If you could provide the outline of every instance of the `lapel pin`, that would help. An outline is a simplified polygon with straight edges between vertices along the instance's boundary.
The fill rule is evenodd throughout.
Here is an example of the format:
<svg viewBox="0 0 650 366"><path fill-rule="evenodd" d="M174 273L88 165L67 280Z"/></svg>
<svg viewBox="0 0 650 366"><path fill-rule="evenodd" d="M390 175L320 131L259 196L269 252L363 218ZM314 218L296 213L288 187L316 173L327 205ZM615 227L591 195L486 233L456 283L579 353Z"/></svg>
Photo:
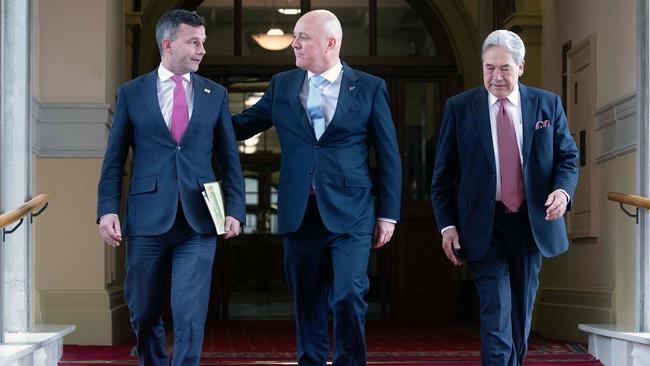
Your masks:
<svg viewBox="0 0 650 366"><path fill-rule="evenodd" d="M210 94L211 92L211 90L206 88L205 88L202 90L206 93Z"/></svg>
<svg viewBox="0 0 650 366"><path fill-rule="evenodd" d="M353 91L356 87L357 86L350 86L349 89L349 91Z"/></svg>

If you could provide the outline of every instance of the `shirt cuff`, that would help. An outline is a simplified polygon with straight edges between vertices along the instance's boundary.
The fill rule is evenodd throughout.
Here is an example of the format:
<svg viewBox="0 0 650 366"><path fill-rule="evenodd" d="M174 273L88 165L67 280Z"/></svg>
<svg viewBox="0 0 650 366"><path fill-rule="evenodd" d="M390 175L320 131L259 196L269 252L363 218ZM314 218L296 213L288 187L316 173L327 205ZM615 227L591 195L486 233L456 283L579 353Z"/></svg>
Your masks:
<svg viewBox="0 0 650 366"><path fill-rule="evenodd" d="M449 229L453 229L451 228L455 229L456 227L454 225L450 225L450 226L445 227L441 230L441 234L445 234L443 233Z"/></svg>
<svg viewBox="0 0 650 366"><path fill-rule="evenodd" d="M118 217L118 215L117 214L109 213L110 214L105 214L101 216L99 221L101 222L102 219L107 216L113 216Z"/></svg>
<svg viewBox="0 0 650 366"><path fill-rule="evenodd" d="M561 189L557 189L556 191L560 191L561 192L565 195L567 199L567 203L570 202L571 199L569 195L565 190Z"/></svg>
<svg viewBox="0 0 650 366"><path fill-rule="evenodd" d="M382 221L391 223L396 224L397 222L396 220L387 218L379 217L378 216L377 221Z"/></svg>

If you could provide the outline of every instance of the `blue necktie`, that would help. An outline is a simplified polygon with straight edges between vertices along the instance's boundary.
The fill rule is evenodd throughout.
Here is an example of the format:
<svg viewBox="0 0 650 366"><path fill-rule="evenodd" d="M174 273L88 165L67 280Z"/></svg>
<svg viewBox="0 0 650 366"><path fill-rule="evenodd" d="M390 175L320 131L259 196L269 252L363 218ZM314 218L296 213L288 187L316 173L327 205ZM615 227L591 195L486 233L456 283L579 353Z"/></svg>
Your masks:
<svg viewBox="0 0 650 366"><path fill-rule="evenodd" d="M322 107L322 91L321 87L326 79L322 76L318 75L314 75L309 80L309 91L307 101L307 109L311 119L317 141L320 138L325 130L325 119Z"/></svg>

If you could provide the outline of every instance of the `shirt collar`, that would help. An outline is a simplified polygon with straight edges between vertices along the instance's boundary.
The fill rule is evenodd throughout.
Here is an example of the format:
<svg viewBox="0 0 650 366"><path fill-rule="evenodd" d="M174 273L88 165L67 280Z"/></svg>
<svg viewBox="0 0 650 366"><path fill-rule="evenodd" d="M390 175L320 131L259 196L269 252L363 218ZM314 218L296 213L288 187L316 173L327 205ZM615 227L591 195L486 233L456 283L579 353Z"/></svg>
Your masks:
<svg viewBox="0 0 650 366"><path fill-rule="evenodd" d="M513 91L510 95L506 97L510 103L517 107L519 107L520 103L520 99L519 86L517 82ZM488 92L488 97L489 105L491 106L495 104L498 100L498 98L492 94Z"/></svg>
<svg viewBox="0 0 650 366"><path fill-rule="evenodd" d="M339 76L341 72L342 68L342 64L340 60L339 60L336 65L324 72L320 74L319 75L325 78L330 84L335 82ZM312 73L314 72L308 71L308 79L312 79L310 78L317 74Z"/></svg>
<svg viewBox="0 0 650 366"><path fill-rule="evenodd" d="M158 68L158 76L161 81L164 82L170 79L174 74L163 66L161 62ZM180 75L189 83L191 80L190 73L186 73L187 74Z"/></svg>

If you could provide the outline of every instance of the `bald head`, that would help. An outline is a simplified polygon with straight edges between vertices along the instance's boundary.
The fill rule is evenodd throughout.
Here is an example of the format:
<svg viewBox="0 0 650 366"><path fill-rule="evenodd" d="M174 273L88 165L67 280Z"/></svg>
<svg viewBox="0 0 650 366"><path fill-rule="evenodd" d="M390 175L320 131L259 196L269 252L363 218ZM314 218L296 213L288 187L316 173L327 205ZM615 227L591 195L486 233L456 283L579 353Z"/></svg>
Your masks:
<svg viewBox="0 0 650 366"><path fill-rule="evenodd" d="M319 74L334 66L339 60L340 51L342 39L342 30L340 22L332 12L325 10L314 10L303 15L297 22L294 28L294 42L292 44L296 58L296 65L301 68Z"/></svg>
<svg viewBox="0 0 650 366"><path fill-rule="evenodd" d="M327 10L313 10L303 15L298 21L310 22L316 27L322 30L323 33L328 37L333 37L336 39L338 48L340 51L340 47L342 38L342 27L337 17L331 12Z"/></svg>

